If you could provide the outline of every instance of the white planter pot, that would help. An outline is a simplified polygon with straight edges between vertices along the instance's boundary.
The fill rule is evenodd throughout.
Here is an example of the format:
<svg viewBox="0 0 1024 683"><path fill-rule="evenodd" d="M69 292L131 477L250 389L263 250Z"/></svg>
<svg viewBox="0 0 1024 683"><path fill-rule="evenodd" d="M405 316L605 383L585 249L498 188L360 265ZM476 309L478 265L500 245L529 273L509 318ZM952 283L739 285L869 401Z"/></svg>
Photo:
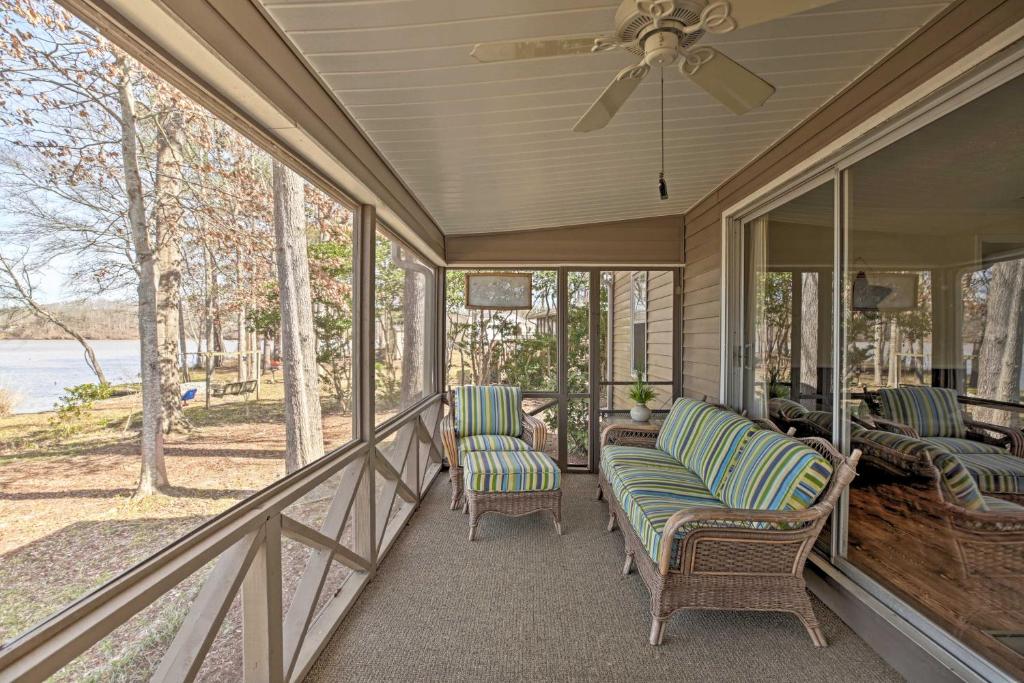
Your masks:
<svg viewBox="0 0 1024 683"><path fill-rule="evenodd" d="M651 410L645 405L635 405L630 411L630 415L633 421L641 423L647 422L651 416Z"/></svg>

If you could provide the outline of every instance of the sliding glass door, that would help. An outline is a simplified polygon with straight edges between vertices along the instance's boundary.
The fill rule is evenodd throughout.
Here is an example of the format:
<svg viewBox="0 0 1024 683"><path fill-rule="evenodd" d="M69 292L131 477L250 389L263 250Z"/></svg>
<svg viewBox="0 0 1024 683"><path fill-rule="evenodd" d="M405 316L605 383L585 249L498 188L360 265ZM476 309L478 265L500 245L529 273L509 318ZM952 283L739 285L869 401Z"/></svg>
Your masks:
<svg viewBox="0 0 1024 683"><path fill-rule="evenodd" d="M724 391L726 401L754 416L778 416L784 410L802 414L797 436L826 436L844 451L863 450L857 476L818 548L841 570L979 673L1024 677L1024 341L1024 76L1004 77L947 112L895 128L860 152L851 152L811 179L731 222L726 241Z"/></svg>

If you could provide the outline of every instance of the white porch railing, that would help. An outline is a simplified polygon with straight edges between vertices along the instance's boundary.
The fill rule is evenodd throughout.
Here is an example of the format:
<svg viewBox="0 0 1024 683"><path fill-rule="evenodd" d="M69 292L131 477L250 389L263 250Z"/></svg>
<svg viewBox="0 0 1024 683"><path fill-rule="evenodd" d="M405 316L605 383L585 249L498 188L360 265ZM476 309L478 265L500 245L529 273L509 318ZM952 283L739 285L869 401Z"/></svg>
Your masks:
<svg viewBox="0 0 1024 683"><path fill-rule="evenodd" d="M367 440L350 444L281 479L218 516L4 646L0 651L0 681L43 681L213 560L213 565L152 678L161 681L190 681L195 678L237 594L241 592L244 681L279 682L302 679L413 513L442 465L439 431L443 410L441 395L433 395L375 430ZM295 580L293 597L286 611L282 605L283 585L291 579L282 574L282 536L312 549L304 568ZM317 529L289 514L288 507L316 488L328 484L333 487L324 520ZM339 585L327 586L327 578L335 561L351 571ZM351 518L352 542L346 546L342 537ZM394 440L386 449L378 444L393 436ZM321 609L321 596L334 594Z"/></svg>

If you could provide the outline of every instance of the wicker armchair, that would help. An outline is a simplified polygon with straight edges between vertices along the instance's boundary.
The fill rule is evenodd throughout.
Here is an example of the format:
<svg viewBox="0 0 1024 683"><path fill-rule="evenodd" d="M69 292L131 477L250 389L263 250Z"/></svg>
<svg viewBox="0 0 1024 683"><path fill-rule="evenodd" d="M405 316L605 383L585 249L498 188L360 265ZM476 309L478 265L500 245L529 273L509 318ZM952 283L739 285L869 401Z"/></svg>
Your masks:
<svg viewBox="0 0 1024 683"><path fill-rule="evenodd" d="M866 462L898 477L895 481L901 484L901 490L887 494L894 497L893 504L898 505L914 500L945 525L952 543L951 553L962 579L1024 576L1024 496L1009 494L987 495L980 491L956 456L925 445L911 453L878 440L878 432L865 431L851 436L852 444L863 450Z"/></svg>
<svg viewBox="0 0 1024 683"><path fill-rule="evenodd" d="M451 485L451 509L456 510L461 506L464 485L463 476L463 469L458 450L459 436L456 430L454 416L455 399L454 392L450 391L448 397L449 413L443 418L441 428L441 437L444 448L444 452L449 465L449 473ZM547 426L539 419L524 412L521 409L522 432L518 437L532 450L543 451L546 446L547 438Z"/></svg>
<svg viewBox="0 0 1024 683"><path fill-rule="evenodd" d="M936 403L943 394L956 398L955 390L934 387L905 387L898 389L891 389L874 392L865 391L866 402L871 409L870 421L880 429L916 438L931 439L934 435L927 433L922 434L919 428L905 420L901 421L891 414L892 410L884 399L886 394L897 395L901 392L916 392L925 396L934 395ZM1024 430L1004 426L970 419L958 408L956 417L962 422L966 440L1006 449L1010 453L1018 457L1024 458Z"/></svg>
<svg viewBox="0 0 1024 683"><path fill-rule="evenodd" d="M603 471L599 477L600 486L609 505L609 530L619 525L624 537L626 558L623 573L628 574L634 565L651 593L651 645L661 644L665 622L676 611L686 609L722 609L791 612L801 620L816 647L827 644L811 606L803 575L806 559L843 491L853 479L860 451L856 450L847 458L821 438L800 439L830 461L834 472L817 502L807 509L796 511L777 511L707 507L682 509L667 521L662 537L669 540L683 534L679 543L663 542L657 561L651 558L612 491ZM655 448L658 430L627 425L610 427L603 431L603 443Z"/></svg>

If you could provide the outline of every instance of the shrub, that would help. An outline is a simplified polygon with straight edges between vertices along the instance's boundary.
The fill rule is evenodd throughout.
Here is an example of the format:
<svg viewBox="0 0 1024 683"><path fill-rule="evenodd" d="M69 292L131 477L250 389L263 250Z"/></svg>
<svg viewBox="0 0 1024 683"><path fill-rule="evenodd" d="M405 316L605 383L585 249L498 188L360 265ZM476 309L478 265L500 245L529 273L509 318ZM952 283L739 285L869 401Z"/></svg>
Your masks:
<svg viewBox="0 0 1024 683"><path fill-rule="evenodd" d="M54 406L56 413L51 419L51 424L64 436L69 436L77 432L81 427L81 418L91 411L96 401L110 398L114 392L109 384L92 384L88 383L65 388L65 392Z"/></svg>
<svg viewBox="0 0 1024 683"><path fill-rule="evenodd" d="M17 402L17 396L11 391L0 384L0 417L4 417L12 414Z"/></svg>

